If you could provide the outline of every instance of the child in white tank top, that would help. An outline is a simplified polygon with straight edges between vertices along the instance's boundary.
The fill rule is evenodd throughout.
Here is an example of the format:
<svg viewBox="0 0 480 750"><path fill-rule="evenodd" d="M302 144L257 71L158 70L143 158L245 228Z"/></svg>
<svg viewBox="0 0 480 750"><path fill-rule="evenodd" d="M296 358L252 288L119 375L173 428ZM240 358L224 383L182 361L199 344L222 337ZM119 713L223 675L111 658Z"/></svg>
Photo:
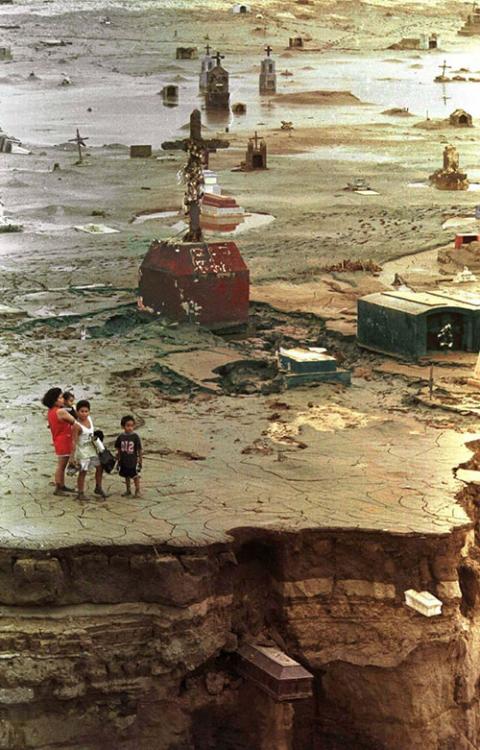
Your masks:
<svg viewBox="0 0 480 750"><path fill-rule="evenodd" d="M95 469L96 479L96 485L94 493L105 499L106 496L102 488L102 482L103 470L93 443L94 426L90 416L90 404L87 400L82 400L77 403L77 421L73 429L73 441L71 459L72 462L79 467L79 471L77 485L78 492L77 497L81 500L89 499L84 494L86 473L91 469Z"/></svg>

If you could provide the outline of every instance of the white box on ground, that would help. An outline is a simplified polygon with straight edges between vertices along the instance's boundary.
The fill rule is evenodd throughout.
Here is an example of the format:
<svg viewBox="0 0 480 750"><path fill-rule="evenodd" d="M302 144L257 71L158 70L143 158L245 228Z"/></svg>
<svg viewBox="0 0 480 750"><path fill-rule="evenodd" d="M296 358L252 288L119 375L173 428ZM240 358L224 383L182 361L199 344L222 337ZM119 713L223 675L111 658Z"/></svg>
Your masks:
<svg viewBox="0 0 480 750"><path fill-rule="evenodd" d="M442 603L439 599L429 592L427 591L418 592L412 589L405 591L405 601L407 605L424 616L429 617L440 615L442 610Z"/></svg>

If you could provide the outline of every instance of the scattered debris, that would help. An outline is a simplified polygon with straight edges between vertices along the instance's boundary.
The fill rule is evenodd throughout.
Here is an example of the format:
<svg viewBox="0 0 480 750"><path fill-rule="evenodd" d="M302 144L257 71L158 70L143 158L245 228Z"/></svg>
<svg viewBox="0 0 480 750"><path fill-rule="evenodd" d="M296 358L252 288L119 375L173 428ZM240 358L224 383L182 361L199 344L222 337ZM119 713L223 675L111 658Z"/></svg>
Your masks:
<svg viewBox="0 0 480 750"><path fill-rule="evenodd" d="M454 247L440 248L437 254L437 260L439 265L444 273L448 273L455 274L466 266L473 272L480 274L480 235L474 234L470 235L460 235L471 241L467 241L461 244L455 245Z"/></svg>
<svg viewBox="0 0 480 750"><path fill-rule="evenodd" d="M369 190L370 188L365 178L357 177L352 181L348 183L344 189L350 191L365 190Z"/></svg>
<svg viewBox="0 0 480 750"><path fill-rule="evenodd" d="M261 455L271 455L274 453L274 449L268 441L264 439L258 438L252 444L245 447L240 451L244 455L260 454Z"/></svg>
<svg viewBox="0 0 480 750"><path fill-rule="evenodd" d="M0 47L0 61L10 61L13 59L11 51L11 48L7 47Z"/></svg>
<svg viewBox="0 0 480 750"><path fill-rule="evenodd" d="M283 381L278 371L278 363L272 359L240 359L215 368L215 372L219 375L222 389L226 394L250 394L261 393L266 394L282 392L283 386Z"/></svg>
<svg viewBox="0 0 480 750"><path fill-rule="evenodd" d="M453 283L461 283L472 282L477 281L477 277L470 270L467 266L464 266L463 270L458 272L453 279Z"/></svg>
<svg viewBox="0 0 480 750"><path fill-rule="evenodd" d="M55 47L65 47L68 43L70 46L73 42L65 42L64 40L58 39L45 39L47 40L43 40L39 43L44 47L52 48Z"/></svg>
<svg viewBox="0 0 480 750"><path fill-rule="evenodd" d="M103 224L95 224L91 224L83 225L79 225L74 227L75 230L80 231L91 234L109 234L118 233L119 230L110 227Z"/></svg>
<svg viewBox="0 0 480 750"><path fill-rule="evenodd" d="M291 134L294 129L293 123L290 121L286 121L282 120L281 123L281 130L283 131L287 131L291 136Z"/></svg>
<svg viewBox="0 0 480 750"><path fill-rule="evenodd" d="M344 259L344 260L328 266L323 267L322 271L329 272L335 272L339 273L360 271L372 273L376 275L384 269L372 260L367 260L363 261L359 259L352 260L350 259Z"/></svg>
<svg viewBox="0 0 480 750"><path fill-rule="evenodd" d="M360 177L352 179L354 180L348 183L344 190L362 195L379 195L379 193L371 188L368 184L365 178Z"/></svg>

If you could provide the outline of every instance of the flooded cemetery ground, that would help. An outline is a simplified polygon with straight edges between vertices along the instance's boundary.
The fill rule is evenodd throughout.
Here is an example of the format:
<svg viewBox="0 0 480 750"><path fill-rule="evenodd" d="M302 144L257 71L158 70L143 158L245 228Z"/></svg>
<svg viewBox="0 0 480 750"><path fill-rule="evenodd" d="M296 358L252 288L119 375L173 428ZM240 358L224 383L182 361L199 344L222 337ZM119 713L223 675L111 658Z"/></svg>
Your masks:
<svg viewBox="0 0 480 750"><path fill-rule="evenodd" d="M453 246L456 233L477 237L479 81L434 82L445 59L451 76L479 78L475 37L457 36L467 11L452 2L268 2L236 16L227 2L51 2L0 5L2 44L12 51L0 64L1 129L16 147L0 154L0 289L0 446L1 480L0 561L0 743L1 750L361 750L465 750L480 747L480 579L478 534L479 470L476 312L479 302L477 243ZM160 149L163 141L187 138L190 112L201 107L204 139L227 138L230 145L209 156L223 193L245 212L235 231L205 234L208 242L235 241L250 271L249 322L238 330L216 331L153 314L137 305L140 265L153 239L182 241L188 222L182 211L184 151ZM87 478L87 501L53 495L54 458L40 398L57 383L92 401L94 420L112 448L122 414L133 413L145 447L141 498L125 497L117 474L105 477L106 501L99 500ZM414 361L388 356L388 345L364 349L357 345L357 300L382 293L406 318L418 297L435 308L435 294L449 294L457 352L442 348L433 322L423 334L436 347ZM200 58L207 42L225 55L232 104L245 103L246 114L205 112L198 90L200 59L176 59L176 47L198 47ZM470 190L437 190L429 183L449 143L456 147ZM258 76L267 42L277 65L277 94L259 97ZM268 169L239 170L255 130L268 146ZM433 32L442 39L438 50L388 49L400 40ZM308 353L302 383L278 365L279 347L286 358ZM308 359L312 349L336 382L309 382ZM416 608L405 605L405 592L428 592L441 613L430 617L428 596ZM448 115L463 107L473 118L473 127L454 127ZM178 85L178 106L165 106L159 91ZM134 144L152 145L151 158L129 158ZM77 127L85 142L81 163L74 138ZM305 39L304 49L288 49L289 37ZM245 647L255 648L248 666Z"/></svg>

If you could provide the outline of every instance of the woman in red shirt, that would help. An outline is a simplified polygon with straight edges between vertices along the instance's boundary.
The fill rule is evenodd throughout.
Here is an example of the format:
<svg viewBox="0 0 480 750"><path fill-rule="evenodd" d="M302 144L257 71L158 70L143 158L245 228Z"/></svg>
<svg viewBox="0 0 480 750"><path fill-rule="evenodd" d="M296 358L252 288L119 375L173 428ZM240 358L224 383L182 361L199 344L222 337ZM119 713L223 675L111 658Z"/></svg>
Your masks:
<svg viewBox="0 0 480 750"><path fill-rule="evenodd" d="M48 423L51 431L54 448L58 459L57 468L55 474L55 495L64 495L69 492L75 491L65 486L65 472L70 456L72 448L72 425L76 422L71 414L63 408L64 404L64 400L61 388L51 388L44 396L41 403L48 408Z"/></svg>

